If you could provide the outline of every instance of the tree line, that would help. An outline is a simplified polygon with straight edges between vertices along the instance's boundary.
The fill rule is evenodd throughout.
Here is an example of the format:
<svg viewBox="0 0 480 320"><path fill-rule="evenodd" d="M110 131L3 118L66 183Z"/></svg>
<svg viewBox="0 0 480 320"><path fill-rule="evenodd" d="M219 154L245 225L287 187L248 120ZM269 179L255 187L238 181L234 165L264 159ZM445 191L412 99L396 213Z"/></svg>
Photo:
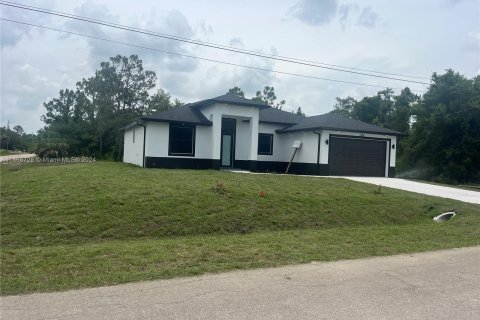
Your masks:
<svg viewBox="0 0 480 320"><path fill-rule="evenodd" d="M420 96L415 94L406 86L397 96L391 89L381 90L376 94L358 100L352 97L338 98L332 112L380 126L396 130L405 134L397 143L397 172L412 177L449 182L480 182L480 75L470 79L452 70L448 70L443 74L433 74L431 84L426 93ZM1 148L29 150L38 153L61 149L64 154L94 156L98 158L121 160L123 140L122 127L142 116L184 105L181 101L173 98L165 90L155 88L157 77L154 71L145 70L139 56L133 55L127 57L118 55L102 63L92 76L77 82L75 89L61 89L58 96L44 103L45 113L41 119L46 125L35 134L26 134L19 125L12 129L5 127L0 128L0 138ZM286 107L286 101L277 99L274 87L266 86L249 99L264 102L280 110ZM246 94L240 87L232 87L228 92L242 97ZM295 113L305 115L299 106Z"/></svg>
<svg viewBox="0 0 480 320"><path fill-rule="evenodd" d="M444 182L480 182L480 75L470 79L449 69L442 75L434 73L431 79L431 84L426 93L421 96L413 94L409 88L403 89L399 95L393 95L393 91L389 89L380 91L374 96L356 100L350 97L343 99L338 98L333 112L355 119L396 130L407 135L399 140L397 154L397 170L400 176L411 177Z"/></svg>

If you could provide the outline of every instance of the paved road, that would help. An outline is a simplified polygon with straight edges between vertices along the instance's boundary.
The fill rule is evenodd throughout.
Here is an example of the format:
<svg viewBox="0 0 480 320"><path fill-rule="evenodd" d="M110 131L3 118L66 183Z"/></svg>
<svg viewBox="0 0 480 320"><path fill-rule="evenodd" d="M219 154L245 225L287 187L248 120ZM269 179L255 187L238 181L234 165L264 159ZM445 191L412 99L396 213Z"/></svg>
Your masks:
<svg viewBox="0 0 480 320"><path fill-rule="evenodd" d="M356 181L385 186L386 187L404 190L417 193L446 198L453 199L476 204L480 204L480 192L473 191L437 185L430 184L395 178L369 177L341 177Z"/></svg>
<svg viewBox="0 0 480 320"><path fill-rule="evenodd" d="M311 264L235 272L213 275L138 283L57 293L4 297L0 298L2 319L249 319L480 319L480 247L465 248L416 254Z"/></svg>

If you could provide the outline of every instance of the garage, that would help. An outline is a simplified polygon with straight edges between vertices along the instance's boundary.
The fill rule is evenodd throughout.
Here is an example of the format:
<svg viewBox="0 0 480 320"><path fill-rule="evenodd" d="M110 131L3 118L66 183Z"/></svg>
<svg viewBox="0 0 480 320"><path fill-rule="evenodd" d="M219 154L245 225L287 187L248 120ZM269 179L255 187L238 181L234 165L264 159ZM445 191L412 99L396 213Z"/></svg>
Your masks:
<svg viewBox="0 0 480 320"><path fill-rule="evenodd" d="M387 153L388 140L360 138L361 137L334 136L330 136L329 143L329 174L337 176L370 176L385 177L386 173Z"/></svg>

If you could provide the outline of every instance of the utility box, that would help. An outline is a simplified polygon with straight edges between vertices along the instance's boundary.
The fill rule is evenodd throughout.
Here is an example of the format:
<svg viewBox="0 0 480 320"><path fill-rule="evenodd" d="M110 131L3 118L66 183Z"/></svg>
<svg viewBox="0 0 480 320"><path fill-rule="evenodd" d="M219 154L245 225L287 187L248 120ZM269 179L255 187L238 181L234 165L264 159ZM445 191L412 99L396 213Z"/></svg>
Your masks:
<svg viewBox="0 0 480 320"><path fill-rule="evenodd" d="M292 146L292 148L298 149L298 147L299 149L302 143L301 140L295 140Z"/></svg>

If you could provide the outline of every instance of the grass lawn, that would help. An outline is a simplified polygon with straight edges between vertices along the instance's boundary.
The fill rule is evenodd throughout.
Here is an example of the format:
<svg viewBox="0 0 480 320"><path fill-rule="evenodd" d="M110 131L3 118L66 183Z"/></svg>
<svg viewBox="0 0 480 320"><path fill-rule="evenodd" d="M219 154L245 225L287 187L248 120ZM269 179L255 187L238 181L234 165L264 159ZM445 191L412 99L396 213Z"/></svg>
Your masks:
<svg viewBox="0 0 480 320"><path fill-rule="evenodd" d="M1 295L51 291L231 270L402 253L476 245L480 245L480 206L385 188L341 179L270 175L254 175L215 171L143 169L121 163L98 162L87 164L47 165L1 165ZM454 209L459 214L448 223L438 224L432 222L432 216ZM258 195L263 190L264 198Z"/></svg>

